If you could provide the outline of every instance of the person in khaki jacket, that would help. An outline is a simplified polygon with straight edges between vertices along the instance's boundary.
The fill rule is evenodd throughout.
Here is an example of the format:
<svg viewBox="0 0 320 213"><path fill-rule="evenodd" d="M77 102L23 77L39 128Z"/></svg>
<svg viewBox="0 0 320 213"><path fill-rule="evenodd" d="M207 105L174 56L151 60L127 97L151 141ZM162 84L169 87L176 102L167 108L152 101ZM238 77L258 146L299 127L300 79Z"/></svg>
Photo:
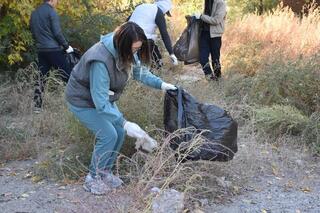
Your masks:
<svg viewBox="0 0 320 213"><path fill-rule="evenodd" d="M203 14L196 14L195 17L202 20L201 27L199 46L200 52L200 63L203 69L206 79L210 81L213 80L218 80L221 76L220 51L222 43L221 38L224 32L226 13L226 3L222 0L205 0L204 5L204 10ZM211 55L212 65L212 69L209 62L209 55Z"/></svg>

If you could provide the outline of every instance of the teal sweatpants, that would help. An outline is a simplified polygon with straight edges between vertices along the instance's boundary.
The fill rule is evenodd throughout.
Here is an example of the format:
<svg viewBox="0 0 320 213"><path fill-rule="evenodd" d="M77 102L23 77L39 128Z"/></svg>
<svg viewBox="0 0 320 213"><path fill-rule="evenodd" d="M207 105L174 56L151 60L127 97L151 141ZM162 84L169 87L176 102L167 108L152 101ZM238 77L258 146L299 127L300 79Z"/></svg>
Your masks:
<svg viewBox="0 0 320 213"><path fill-rule="evenodd" d="M94 148L89 169L92 176L95 177L96 175L103 176L108 169L110 172L116 160L118 154L124 142L125 132L122 126L114 124L107 120L103 119L103 116L99 115L95 108L81 108L68 104L69 109L79 120L82 124L92 131L96 138L96 142Z"/></svg>

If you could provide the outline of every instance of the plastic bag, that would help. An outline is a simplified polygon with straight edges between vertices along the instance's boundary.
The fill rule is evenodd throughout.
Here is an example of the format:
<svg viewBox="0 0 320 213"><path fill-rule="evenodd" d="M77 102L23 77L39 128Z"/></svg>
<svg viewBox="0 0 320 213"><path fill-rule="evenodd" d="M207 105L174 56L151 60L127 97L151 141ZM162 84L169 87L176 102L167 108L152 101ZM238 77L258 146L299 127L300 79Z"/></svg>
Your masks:
<svg viewBox="0 0 320 213"><path fill-rule="evenodd" d="M79 50L75 48L74 47L74 51L70 53L66 53L66 57L67 65L69 68L69 70L72 70L74 66L78 63L81 57L81 53L80 50Z"/></svg>
<svg viewBox="0 0 320 213"><path fill-rule="evenodd" d="M224 110L214 105L204 104L197 102L197 100L181 88L175 91L167 91L164 102L164 120L165 130L171 133L179 129L193 127L187 132L172 139L170 146L173 150L177 150L178 146L180 151L187 150L194 136L206 129L202 134L206 142L200 144L200 146L185 156L185 160L198 160L223 161L227 161L233 159L234 155L237 151L237 122L233 120L231 116ZM182 143L185 148L181 149Z"/></svg>
<svg viewBox="0 0 320 213"><path fill-rule="evenodd" d="M186 16L187 22L187 26L177 41L173 48L174 53L179 61L184 61L184 64L190 64L195 63L199 61L199 46L200 24L200 20L198 20L193 16Z"/></svg>

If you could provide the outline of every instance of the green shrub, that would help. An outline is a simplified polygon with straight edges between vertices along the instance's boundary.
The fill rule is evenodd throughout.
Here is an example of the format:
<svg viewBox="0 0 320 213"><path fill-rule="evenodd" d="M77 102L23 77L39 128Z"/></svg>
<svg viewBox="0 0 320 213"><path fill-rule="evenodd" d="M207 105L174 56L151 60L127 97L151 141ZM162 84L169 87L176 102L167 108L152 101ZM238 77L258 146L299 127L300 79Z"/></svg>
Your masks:
<svg viewBox="0 0 320 213"><path fill-rule="evenodd" d="M302 112L291 106L277 105L273 105L272 107L268 107L256 108L254 110L255 117L254 118L254 122L259 130L267 133L275 137L281 136L279 135L284 134L300 135L307 125L309 121L308 117L304 116Z"/></svg>
<svg viewBox="0 0 320 213"><path fill-rule="evenodd" d="M83 51L85 51L89 48L94 44L100 40L100 36L107 33L112 32L117 25L121 22L117 19L104 13L98 13L96 14L86 14L78 18L75 18L67 15L61 16L61 22L63 30L67 39L73 47L76 47Z"/></svg>
<svg viewBox="0 0 320 213"><path fill-rule="evenodd" d="M235 73L242 74L247 76L251 76L255 75L262 63L262 55L261 57L262 43L259 41L250 41L250 43L241 44L227 53L225 56L224 63L227 68L227 71L231 73Z"/></svg>
<svg viewBox="0 0 320 213"><path fill-rule="evenodd" d="M249 94L251 103L266 105L280 104L285 105L292 105L307 115L309 115L316 110L320 103L319 95L320 93L320 77L319 73L320 65L318 61L320 57L316 57L309 60L309 61L301 59L296 62L286 63L275 63L271 66L266 66L255 76L251 90Z"/></svg>
<svg viewBox="0 0 320 213"><path fill-rule="evenodd" d="M240 101L244 99L250 92L252 84L254 77L252 77L236 73L226 73L225 77L226 77L227 80L223 83L225 83L224 87L225 95L227 100L235 100Z"/></svg>
<svg viewBox="0 0 320 213"><path fill-rule="evenodd" d="M313 113L310 118L310 123L309 121L304 131L303 132L303 138L304 142L308 144L310 146L318 153L320 153L320 111Z"/></svg>

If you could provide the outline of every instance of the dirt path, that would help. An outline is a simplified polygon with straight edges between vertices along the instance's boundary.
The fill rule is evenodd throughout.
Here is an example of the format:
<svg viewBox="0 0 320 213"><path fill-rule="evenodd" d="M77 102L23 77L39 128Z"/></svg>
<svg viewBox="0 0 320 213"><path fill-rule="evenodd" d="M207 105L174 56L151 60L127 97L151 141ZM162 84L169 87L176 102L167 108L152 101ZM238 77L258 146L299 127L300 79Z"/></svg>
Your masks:
<svg viewBox="0 0 320 213"><path fill-rule="evenodd" d="M292 212L296 213L305 212L320 212L320 182L319 178L320 172L319 159L311 157L293 150L280 149L276 154L271 152L272 148L268 146L270 150L264 153L264 159L268 159L272 161L273 169L268 172L267 170L251 177L244 185L239 185L241 193L230 198L221 200L219 198L208 201L209 203L202 206L201 210L208 213L215 212L223 213L236 212ZM81 184L75 184L61 185L44 181L33 183L31 176L31 172L34 161L31 160L27 161L15 161L2 165L0 169L0 206L1 212L7 213L12 212L130 212L128 210L131 199L129 195L125 193L125 189L113 192L106 196L98 197L93 196L89 193L83 191ZM248 151L246 147L242 146L240 152L244 152ZM263 144L263 150L268 150ZM268 167L266 164L261 167ZM234 186L239 183L232 183Z"/></svg>
<svg viewBox="0 0 320 213"><path fill-rule="evenodd" d="M16 161L3 165L0 169L0 212L6 213L19 212L60 212L120 212L126 212L126 206L129 206L130 199L123 190L119 190L116 192L112 192L107 196L96 197L84 191L81 184L74 184L62 185L45 181L41 181L37 183L34 182L31 177L32 166L35 162L33 159L28 161Z"/></svg>

